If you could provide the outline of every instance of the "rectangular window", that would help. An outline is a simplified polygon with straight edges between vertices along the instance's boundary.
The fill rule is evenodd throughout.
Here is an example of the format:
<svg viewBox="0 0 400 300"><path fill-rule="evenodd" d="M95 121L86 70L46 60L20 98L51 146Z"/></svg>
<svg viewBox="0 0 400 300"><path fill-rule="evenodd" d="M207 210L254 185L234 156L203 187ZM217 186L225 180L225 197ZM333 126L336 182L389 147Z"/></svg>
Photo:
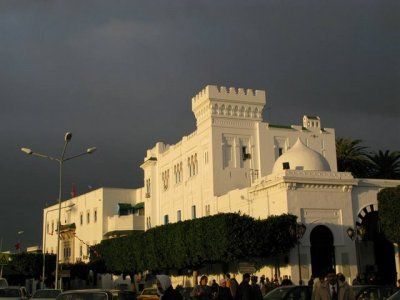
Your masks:
<svg viewBox="0 0 400 300"><path fill-rule="evenodd" d="M82 257L83 255L83 248L82 244L80 244L79 253L80 253L79 256Z"/></svg>
<svg viewBox="0 0 400 300"><path fill-rule="evenodd" d="M87 224L91 223L90 222L90 211L87 211L86 218Z"/></svg>
<svg viewBox="0 0 400 300"><path fill-rule="evenodd" d="M230 164L232 160L232 146L230 145L225 145L224 149L223 158L224 163L224 167L228 167Z"/></svg>
<svg viewBox="0 0 400 300"><path fill-rule="evenodd" d="M95 208L94 211L94 221L96 224L97 220L97 208Z"/></svg>
<svg viewBox="0 0 400 300"><path fill-rule="evenodd" d="M191 208L192 219L196 219L196 207L194 204Z"/></svg>
<svg viewBox="0 0 400 300"><path fill-rule="evenodd" d="M146 224L147 222L147 229L150 229L151 227L151 217L147 217Z"/></svg>
<svg viewBox="0 0 400 300"><path fill-rule="evenodd" d="M54 232L54 221L52 221L51 224L51 234L55 233Z"/></svg>
<svg viewBox="0 0 400 300"><path fill-rule="evenodd" d="M82 227L83 223L83 214L84 213L80 212L80 224Z"/></svg>
<svg viewBox="0 0 400 300"><path fill-rule="evenodd" d="M150 195L151 189L151 183L150 178L146 180L146 193L145 197L148 198L150 198L151 194Z"/></svg>
<svg viewBox="0 0 400 300"><path fill-rule="evenodd" d="M283 153L283 149L284 148L280 147L278 149L278 157L282 155Z"/></svg>
<svg viewBox="0 0 400 300"><path fill-rule="evenodd" d="M164 217L164 225L168 224L169 222L169 217L170 216L166 215Z"/></svg>
<svg viewBox="0 0 400 300"><path fill-rule="evenodd" d="M47 221L46 227L46 231L48 235L50 233L49 228L50 230L50 226L48 222Z"/></svg>
<svg viewBox="0 0 400 300"><path fill-rule="evenodd" d="M206 216L210 216L210 205L206 205L205 208L205 214Z"/></svg>
<svg viewBox="0 0 400 300"><path fill-rule="evenodd" d="M178 210L177 213L177 222L183 221L182 220L181 210Z"/></svg>

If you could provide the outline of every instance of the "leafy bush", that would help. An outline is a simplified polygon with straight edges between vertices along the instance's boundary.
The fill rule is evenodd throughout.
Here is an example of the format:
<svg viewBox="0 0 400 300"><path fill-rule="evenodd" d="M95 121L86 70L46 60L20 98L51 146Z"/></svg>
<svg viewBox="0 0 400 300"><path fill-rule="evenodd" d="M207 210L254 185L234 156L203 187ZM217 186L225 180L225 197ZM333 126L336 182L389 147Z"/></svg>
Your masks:
<svg viewBox="0 0 400 300"><path fill-rule="evenodd" d="M293 233L296 223L296 216L290 215L272 216L264 220L255 220L249 216L227 213L170 224L153 228L143 233L139 232L123 237L103 241L93 249L104 262L108 270L115 273L123 273L138 272L146 270L155 271L176 271L192 269L196 269L209 264L218 263L225 264L259 258L265 258L288 252L296 243L296 238Z"/></svg>
<svg viewBox="0 0 400 300"><path fill-rule="evenodd" d="M393 188L386 188L381 190L378 194L379 217L382 228L387 238L394 243L400 243L400 217L399 219L400 211L400 186Z"/></svg>

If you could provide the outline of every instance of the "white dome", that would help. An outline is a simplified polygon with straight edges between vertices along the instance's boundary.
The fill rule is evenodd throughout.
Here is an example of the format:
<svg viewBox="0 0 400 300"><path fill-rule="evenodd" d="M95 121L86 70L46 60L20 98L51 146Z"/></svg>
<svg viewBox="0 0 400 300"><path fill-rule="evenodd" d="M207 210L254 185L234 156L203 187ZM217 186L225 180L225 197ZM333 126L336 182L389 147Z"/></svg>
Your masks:
<svg viewBox="0 0 400 300"><path fill-rule="evenodd" d="M298 138L297 142L286 152L279 157L276 161L273 168L273 173L278 172L284 169L283 163L289 163L289 169L294 170L310 170L329 171L331 170L328 161L319 153L311 149L302 143L302 141Z"/></svg>

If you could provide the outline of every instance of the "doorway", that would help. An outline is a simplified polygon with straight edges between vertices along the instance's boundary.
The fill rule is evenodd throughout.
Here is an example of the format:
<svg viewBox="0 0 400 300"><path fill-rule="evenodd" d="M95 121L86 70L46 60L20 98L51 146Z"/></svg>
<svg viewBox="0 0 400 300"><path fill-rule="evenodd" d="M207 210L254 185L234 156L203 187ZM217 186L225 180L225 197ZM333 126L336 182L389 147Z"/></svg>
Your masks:
<svg viewBox="0 0 400 300"><path fill-rule="evenodd" d="M311 256L312 274L315 276L324 276L328 270L335 268L335 258L334 239L333 235L331 231L327 226L323 225L317 225L311 232L310 236L311 252Z"/></svg>

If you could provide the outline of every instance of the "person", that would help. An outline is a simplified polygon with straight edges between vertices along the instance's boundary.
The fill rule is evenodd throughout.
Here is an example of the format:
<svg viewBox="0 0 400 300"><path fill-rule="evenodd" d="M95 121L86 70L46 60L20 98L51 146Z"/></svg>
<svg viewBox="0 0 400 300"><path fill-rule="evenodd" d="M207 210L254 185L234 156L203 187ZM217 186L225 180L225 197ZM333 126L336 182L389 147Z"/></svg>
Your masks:
<svg viewBox="0 0 400 300"><path fill-rule="evenodd" d="M313 295L313 299L318 300L355 300L354 294L351 287L349 285L339 281L335 272L333 269L332 269L327 272L326 277L326 281L320 284L320 285L315 291L315 295Z"/></svg>
<svg viewBox="0 0 400 300"><path fill-rule="evenodd" d="M287 275L284 275L281 285L284 286L286 286L293 285L292 281L289 279Z"/></svg>
<svg viewBox="0 0 400 300"><path fill-rule="evenodd" d="M250 275L249 273L245 273L243 276L242 282L240 284L238 288L238 294L236 299L239 300L253 300L252 289L249 283L250 281Z"/></svg>
<svg viewBox="0 0 400 300"><path fill-rule="evenodd" d="M259 285L257 284L258 278L258 277L254 275L252 276L251 277L251 283L252 295L252 299L257 300L262 300L263 298L263 296Z"/></svg>
<svg viewBox="0 0 400 300"><path fill-rule="evenodd" d="M262 275L260 278L260 287L262 295L263 296L265 296L267 293L267 284L265 275Z"/></svg>
<svg viewBox="0 0 400 300"><path fill-rule="evenodd" d="M314 279L315 279L314 275L311 275L311 276L308 282L308 286L313 287L314 285Z"/></svg>
<svg viewBox="0 0 400 300"><path fill-rule="evenodd" d="M230 274L226 274L227 282L227 286L230 290L232 298L235 299L236 299L238 288L238 283L234 276L231 278Z"/></svg>
<svg viewBox="0 0 400 300"><path fill-rule="evenodd" d="M211 293L213 299L215 299L216 296L218 292L218 289L219 285L217 284L215 279L213 279L212 282L210 289Z"/></svg>
<svg viewBox="0 0 400 300"><path fill-rule="evenodd" d="M191 297L195 298L193 299L202 300L211 299L211 290L209 286L207 285L208 281L208 277L204 275L202 275L200 280L200 284L195 286L191 293Z"/></svg>
<svg viewBox="0 0 400 300"><path fill-rule="evenodd" d="M325 276L320 275L319 277L318 275L318 278L314 283L313 287L311 300L315 300L314 298L316 290L319 289L320 285L325 281Z"/></svg>
<svg viewBox="0 0 400 300"><path fill-rule="evenodd" d="M352 284L353 286L357 285L361 285L361 279L359 274L358 273L352 282Z"/></svg>
<svg viewBox="0 0 400 300"><path fill-rule="evenodd" d="M279 282L278 275L277 274L274 274L274 277L272 281L275 287L277 287L281 284Z"/></svg>
<svg viewBox="0 0 400 300"><path fill-rule="evenodd" d="M337 277L338 281L342 283L346 283L346 281L345 276L341 273L337 273Z"/></svg>
<svg viewBox="0 0 400 300"><path fill-rule="evenodd" d="M169 276L165 275L158 275L156 276L157 290L160 297L160 300L182 300L182 295L174 289L173 288Z"/></svg>
<svg viewBox="0 0 400 300"><path fill-rule="evenodd" d="M227 280L223 278L221 279L220 280L220 285L219 285L217 294L215 299L220 300L233 300L230 289L227 286Z"/></svg>

